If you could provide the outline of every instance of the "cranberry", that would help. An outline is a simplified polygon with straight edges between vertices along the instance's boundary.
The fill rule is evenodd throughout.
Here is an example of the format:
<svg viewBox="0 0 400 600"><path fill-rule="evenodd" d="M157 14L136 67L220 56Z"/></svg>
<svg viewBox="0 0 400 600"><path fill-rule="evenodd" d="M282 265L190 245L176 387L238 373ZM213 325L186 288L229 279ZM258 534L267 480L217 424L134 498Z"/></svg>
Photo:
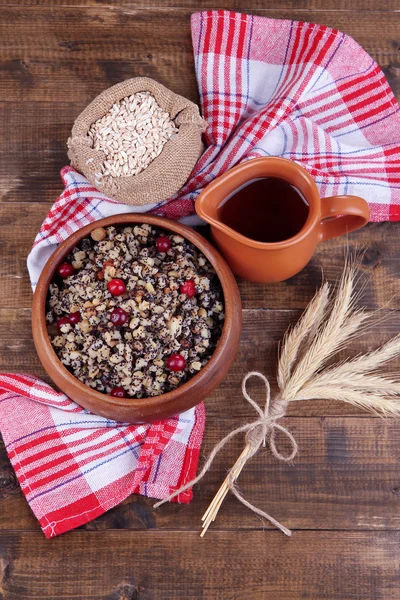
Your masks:
<svg viewBox="0 0 400 600"><path fill-rule="evenodd" d="M57 269L57 274L63 279L65 279L70 276L74 274L75 270L71 263L67 263L69 262L64 262L59 265Z"/></svg>
<svg viewBox="0 0 400 600"><path fill-rule="evenodd" d="M121 326L127 322L128 318L128 314L122 308L116 307L110 314L110 319L113 324L117 326Z"/></svg>
<svg viewBox="0 0 400 600"><path fill-rule="evenodd" d="M156 247L159 252L167 252L170 248L170 243L169 239L165 236L161 236L157 238L156 243Z"/></svg>
<svg viewBox="0 0 400 600"><path fill-rule="evenodd" d="M186 294L187 297L190 298L196 295L196 288L195 284L193 280L187 280L184 284L180 286L180 291L182 294Z"/></svg>
<svg viewBox="0 0 400 600"><path fill-rule="evenodd" d="M61 318L57 320L56 324L59 331L61 334L61 328L63 325L70 324L69 318L67 317L61 317Z"/></svg>
<svg viewBox="0 0 400 600"><path fill-rule="evenodd" d="M120 279L111 279L113 280L109 281L107 287L111 294L115 296L119 296L125 293L126 289L126 287L124 281Z"/></svg>
<svg viewBox="0 0 400 600"><path fill-rule="evenodd" d="M170 371L181 371L185 368L186 364L186 360L185 359L182 355L178 354L174 354L170 355L167 361L167 365Z"/></svg>
<svg viewBox="0 0 400 600"><path fill-rule="evenodd" d="M81 315L79 311L75 311L77 312L70 313L68 319L69 323L73 325L74 325L80 322L81 320Z"/></svg>
<svg viewBox="0 0 400 600"><path fill-rule="evenodd" d="M126 393L123 387L115 387L111 390L110 395L112 396L121 398L126 397Z"/></svg>

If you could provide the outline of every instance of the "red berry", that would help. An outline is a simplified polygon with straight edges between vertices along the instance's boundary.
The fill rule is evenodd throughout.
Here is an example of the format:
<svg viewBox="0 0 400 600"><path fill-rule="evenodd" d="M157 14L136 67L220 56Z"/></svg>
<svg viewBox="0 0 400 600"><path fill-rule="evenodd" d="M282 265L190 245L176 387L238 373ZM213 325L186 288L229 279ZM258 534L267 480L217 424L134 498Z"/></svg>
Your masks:
<svg viewBox="0 0 400 600"><path fill-rule="evenodd" d="M75 273L75 270L71 263L65 262L59 265L57 269L57 274L63 279L65 279Z"/></svg>
<svg viewBox="0 0 400 600"><path fill-rule="evenodd" d="M69 318L67 317L61 317L61 318L57 320L56 324L59 331L61 334L61 328L63 325L70 324Z"/></svg>
<svg viewBox="0 0 400 600"><path fill-rule="evenodd" d="M77 312L70 313L68 317L68 320L70 324L74 325L80 322L81 320L81 315L79 311L75 311Z"/></svg>
<svg viewBox="0 0 400 600"><path fill-rule="evenodd" d="M107 287L111 294L115 296L119 296L125 293L126 289L126 287L124 281L120 279L111 279L113 280L109 281Z"/></svg>
<svg viewBox="0 0 400 600"><path fill-rule="evenodd" d="M182 294L186 294L187 297L190 298L196 295L196 288L195 284L193 280L187 280L184 284L180 286L180 291Z"/></svg>
<svg viewBox="0 0 400 600"><path fill-rule="evenodd" d="M127 322L128 318L128 314L122 308L116 307L110 314L110 319L113 324L117 326L121 326Z"/></svg>
<svg viewBox="0 0 400 600"><path fill-rule="evenodd" d="M170 243L169 239L165 236L161 236L157 238L156 243L156 247L159 252L167 252L170 248Z"/></svg>
<svg viewBox="0 0 400 600"><path fill-rule="evenodd" d="M123 387L115 387L111 390L110 395L112 396L119 397L121 398L126 397L126 393Z"/></svg>
<svg viewBox="0 0 400 600"><path fill-rule="evenodd" d="M170 371L181 371L185 368L186 364L186 360L185 359L182 355L178 354L174 354L170 355L167 361L167 365Z"/></svg>

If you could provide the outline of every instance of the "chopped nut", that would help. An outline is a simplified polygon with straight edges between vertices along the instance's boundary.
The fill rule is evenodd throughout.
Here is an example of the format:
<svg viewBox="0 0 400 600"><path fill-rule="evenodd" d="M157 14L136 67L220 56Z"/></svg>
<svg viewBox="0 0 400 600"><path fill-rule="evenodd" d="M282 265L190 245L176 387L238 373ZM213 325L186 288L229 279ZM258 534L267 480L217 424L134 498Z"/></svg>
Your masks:
<svg viewBox="0 0 400 600"><path fill-rule="evenodd" d="M154 294L155 292L155 290L153 286L150 282L149 282L145 284L146 289L149 293Z"/></svg>
<svg viewBox="0 0 400 600"><path fill-rule="evenodd" d="M183 320L176 317L172 317L172 319L171 320L167 322L167 326L170 333L173 336L179 335L179 334L181 330L181 321Z"/></svg>
<svg viewBox="0 0 400 600"><path fill-rule="evenodd" d="M84 319L86 320L83 320L78 324L80 329L83 333L88 333L91 329L90 325L88 320Z"/></svg>
<svg viewBox="0 0 400 600"><path fill-rule="evenodd" d="M96 352L93 348L89 348L88 350L88 354L90 358L96 358L97 356L97 350Z"/></svg>
<svg viewBox="0 0 400 600"><path fill-rule="evenodd" d="M135 318L132 318L129 324L130 329L134 329L139 326L140 320L138 317L133 317Z"/></svg>
<svg viewBox="0 0 400 600"><path fill-rule="evenodd" d="M147 361L145 359L141 358L136 361L136 369L139 369L140 371L140 368L147 365Z"/></svg>
<svg viewBox="0 0 400 600"><path fill-rule="evenodd" d="M84 251L79 251L74 253L74 259L79 262L81 262L85 259L86 255L86 252Z"/></svg>
<svg viewBox="0 0 400 600"><path fill-rule="evenodd" d="M106 266L104 269L104 278L106 281L110 281L112 279L116 276L116 271L115 267L111 266Z"/></svg>
<svg viewBox="0 0 400 600"><path fill-rule="evenodd" d="M104 228L100 227L98 228L97 228L91 232L91 238L96 241L101 241L105 239L106 235L106 231Z"/></svg>

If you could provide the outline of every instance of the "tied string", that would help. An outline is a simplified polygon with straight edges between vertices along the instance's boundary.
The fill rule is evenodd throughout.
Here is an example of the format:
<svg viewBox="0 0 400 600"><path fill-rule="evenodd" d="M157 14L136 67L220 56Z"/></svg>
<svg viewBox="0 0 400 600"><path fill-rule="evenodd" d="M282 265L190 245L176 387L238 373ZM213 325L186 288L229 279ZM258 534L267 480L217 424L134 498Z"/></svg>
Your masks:
<svg viewBox="0 0 400 600"><path fill-rule="evenodd" d="M291 531L275 520L272 516L258 508L246 500L237 488L236 481L243 468L249 459L257 453L261 446L268 445L273 456L277 459L288 463L292 461L297 454L298 446L292 434L278 422L285 415L289 401L278 394L271 403L271 393L269 381L262 373L253 370L245 376L242 383L242 392L244 397L254 409L258 416L256 420L241 426L227 434L213 449L198 476L172 493L166 498L154 505L155 508L170 500L200 481L210 468L216 456L232 437L244 432L246 445L241 455L229 472L225 481L213 502L217 499L217 512L227 491L230 490L241 503L262 518L266 519L273 525L287 535L291 536ZM257 402L253 400L247 390L247 383L249 379L254 377L263 380L265 388L265 403L263 408L259 406ZM290 454L284 454L278 450L276 440L276 432L283 434L290 443L291 449Z"/></svg>

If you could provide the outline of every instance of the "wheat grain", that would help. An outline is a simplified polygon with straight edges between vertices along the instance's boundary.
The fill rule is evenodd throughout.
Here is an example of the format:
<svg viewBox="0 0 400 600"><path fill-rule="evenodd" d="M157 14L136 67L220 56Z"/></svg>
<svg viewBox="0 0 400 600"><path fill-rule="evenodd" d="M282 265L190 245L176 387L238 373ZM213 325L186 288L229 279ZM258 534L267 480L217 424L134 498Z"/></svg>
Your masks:
<svg viewBox="0 0 400 600"><path fill-rule="evenodd" d="M146 169L149 165L162 151L165 145L178 130L169 114L160 107L154 97L148 92L139 92L114 103L110 110L101 118L91 125L88 134L92 148L104 153L104 161L101 166L100 172L96 174L96 178L100 180L134 176Z"/></svg>

